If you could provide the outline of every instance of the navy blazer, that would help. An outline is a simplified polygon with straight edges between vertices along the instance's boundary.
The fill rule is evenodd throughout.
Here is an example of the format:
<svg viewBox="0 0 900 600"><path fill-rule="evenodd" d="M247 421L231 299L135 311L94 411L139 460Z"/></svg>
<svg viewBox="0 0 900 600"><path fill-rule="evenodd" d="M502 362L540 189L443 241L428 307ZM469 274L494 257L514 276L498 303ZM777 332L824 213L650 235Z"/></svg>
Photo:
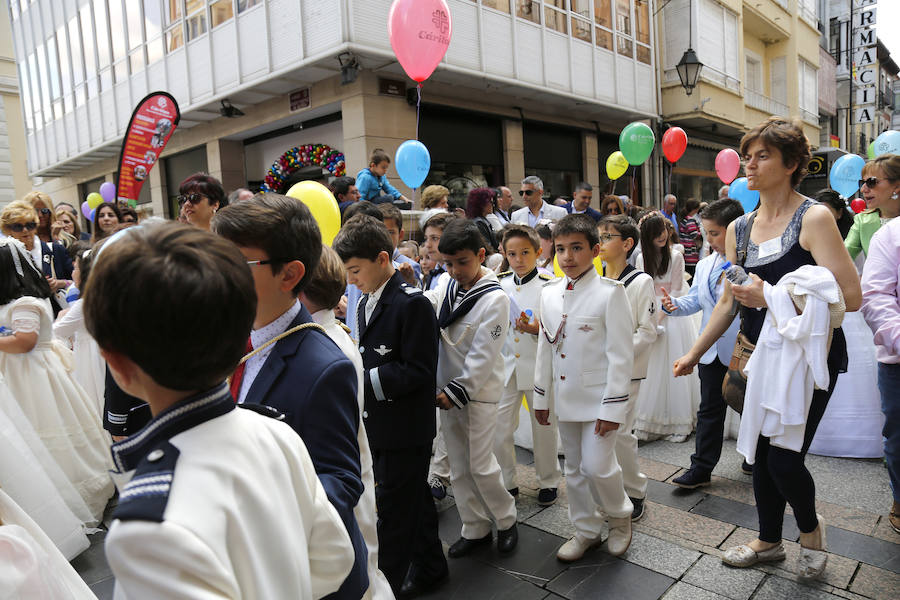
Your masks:
<svg viewBox="0 0 900 600"><path fill-rule="evenodd" d="M355 554L354 567L338 591L326 597L359 600L368 587L367 564L367 549L353 512L363 492L358 442L359 414L357 395L357 375L353 364L323 331L311 328L299 331L277 342L247 393L244 403L270 405L286 415L285 420L303 439L319 478L330 501L341 517L349 533ZM313 322L310 313L303 306L289 327Z"/></svg>
<svg viewBox="0 0 900 600"><path fill-rule="evenodd" d="M51 244L41 241L42 259L41 269L43 274L48 277L53 276L53 269L56 274L56 279L60 279L71 280L74 267L72 261L63 245L55 241ZM51 262L53 266L51 270Z"/></svg>
<svg viewBox="0 0 900 600"><path fill-rule="evenodd" d="M585 211L584 215L585 214L595 220L595 222L599 222L602 218L602 213L588 206ZM569 214L573 214L573 202L571 201L564 205L564 206Z"/></svg>
<svg viewBox="0 0 900 600"><path fill-rule="evenodd" d="M406 284L398 271L387 282L368 324L364 324L364 306L359 306L359 348L364 367L365 405L364 418L371 449L402 448L430 445L435 435L435 415L436 377L438 354L438 329L436 315L431 303L421 291Z"/></svg>

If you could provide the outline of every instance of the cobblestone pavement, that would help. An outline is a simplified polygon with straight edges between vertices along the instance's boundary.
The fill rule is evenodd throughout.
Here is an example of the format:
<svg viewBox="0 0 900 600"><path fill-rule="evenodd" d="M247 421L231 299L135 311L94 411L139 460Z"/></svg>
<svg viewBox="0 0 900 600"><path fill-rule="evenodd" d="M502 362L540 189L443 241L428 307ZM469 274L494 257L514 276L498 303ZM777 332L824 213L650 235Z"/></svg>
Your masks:
<svg viewBox="0 0 900 600"><path fill-rule="evenodd" d="M754 539L757 522L750 477L740 473L741 459L734 450L734 440L727 440L711 486L693 491L680 490L669 482L688 466L694 440L680 444L659 441L642 445L639 452L643 469L650 479L645 517L636 525L633 542L625 557L613 558L601 547L570 566L555 560L556 549L574 533L567 517L567 498L563 484L557 504L545 508L536 504L537 486L530 452L517 448L519 495L517 499L520 541L514 554L501 556L494 548L482 548L470 557L450 560L450 578L444 586L426 599L502 600L620 599L637 600L736 600L869 598L894 600L900 596L900 536L892 531L886 517L892 499L881 460L841 459L811 456L806 461L817 483L817 507L827 523L828 565L821 581L802 583L794 573L799 547L797 526L789 513L784 523L787 561L748 569L733 569L719 560L725 548ZM72 563L101 599L112 598L113 578L104 558L101 533L94 536L92 547ZM461 524L451 495L439 504L441 536L447 545L458 538Z"/></svg>

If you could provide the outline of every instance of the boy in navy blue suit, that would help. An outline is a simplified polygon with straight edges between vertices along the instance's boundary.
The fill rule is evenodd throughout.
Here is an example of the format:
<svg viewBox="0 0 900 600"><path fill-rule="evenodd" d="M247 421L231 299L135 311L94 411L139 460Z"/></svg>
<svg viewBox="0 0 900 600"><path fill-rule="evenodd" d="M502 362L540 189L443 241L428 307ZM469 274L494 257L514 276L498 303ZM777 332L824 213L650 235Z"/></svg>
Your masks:
<svg viewBox="0 0 900 600"><path fill-rule="evenodd" d="M319 262L322 247L319 229L308 208L300 201L273 193L267 193L217 212L212 222L213 231L238 245L251 268L258 300L257 311L249 341L255 353L243 362L232 376L231 390L237 402L271 406L285 414L287 423L303 438L327 495L344 522L354 547L355 559L353 570L333 598L359 600L368 588L366 546L353 513L363 491L357 437L359 422L356 375L353 365L313 319L297 298Z"/></svg>
<svg viewBox="0 0 900 600"><path fill-rule="evenodd" d="M360 351L364 368L365 402L364 418L373 456L378 514L379 565L398 597L410 598L434 589L446 579L448 571L438 534L437 515L427 481L432 442L435 434L434 397L438 351L438 333L436 317L431 304L417 288L408 286L392 263L393 244L385 224L368 215L358 215L348 220L335 239L332 246L346 266L349 283L356 285L363 293L357 312Z"/></svg>

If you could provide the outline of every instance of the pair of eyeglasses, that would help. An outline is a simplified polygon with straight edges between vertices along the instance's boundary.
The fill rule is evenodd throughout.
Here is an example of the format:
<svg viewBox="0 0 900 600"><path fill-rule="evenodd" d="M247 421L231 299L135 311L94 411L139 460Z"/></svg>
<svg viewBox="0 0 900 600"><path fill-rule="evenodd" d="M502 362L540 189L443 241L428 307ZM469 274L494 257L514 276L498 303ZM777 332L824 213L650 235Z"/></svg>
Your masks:
<svg viewBox="0 0 900 600"><path fill-rule="evenodd" d="M40 209L39 212L42 215L49 215L51 214L51 210L50 209L45 207Z"/></svg>
<svg viewBox="0 0 900 600"><path fill-rule="evenodd" d="M530 196L537 192L535 191L537 190L521 190L518 192L520 196Z"/></svg>
<svg viewBox="0 0 900 600"><path fill-rule="evenodd" d="M193 205L199 204L205 196L201 194L197 193L192 193L188 194L183 194L178 196L178 200L179 206L187 202L191 203Z"/></svg>
<svg viewBox="0 0 900 600"><path fill-rule="evenodd" d="M8 226L11 231L18 233L20 233L26 230L29 231L34 231L37 227L37 223L33 222L26 223L15 223Z"/></svg>
<svg viewBox="0 0 900 600"><path fill-rule="evenodd" d="M876 187L880 180L875 177L869 177L865 179L860 179L858 182L860 189L864 185L868 186L870 189Z"/></svg>
<svg viewBox="0 0 900 600"><path fill-rule="evenodd" d="M621 238L623 236L620 234L601 233L603 234L599 234L599 239L602 243L606 243L611 241L613 238L617 237Z"/></svg>

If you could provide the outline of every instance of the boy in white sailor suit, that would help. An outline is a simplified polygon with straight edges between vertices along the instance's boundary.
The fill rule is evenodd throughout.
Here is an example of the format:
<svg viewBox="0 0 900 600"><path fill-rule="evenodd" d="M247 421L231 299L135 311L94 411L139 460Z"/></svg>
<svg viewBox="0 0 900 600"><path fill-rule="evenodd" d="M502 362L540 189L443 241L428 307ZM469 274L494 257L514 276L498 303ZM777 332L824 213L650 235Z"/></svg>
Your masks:
<svg viewBox="0 0 900 600"><path fill-rule="evenodd" d="M602 219L598 226L601 245L600 255L604 262L604 274L623 283L628 298L634 324L633 341L634 356L630 395L636 402L641 384L647 375L650 348L657 337L657 304L653 280L650 275L633 267L627 261L641 237L635 221L626 215L612 215ZM617 459L622 469L625 489L633 505L632 522L638 521L644 514L644 501L647 490L647 477L640 470L638 462L638 439L633 433L634 415L634 403L631 402L625 424L616 431L617 440L616 449Z"/></svg>
<svg viewBox="0 0 900 600"><path fill-rule="evenodd" d="M500 287L494 273L482 265L485 252L483 239L475 223L466 219L458 219L446 224L438 248L450 277L435 290L425 292L436 308L440 330L436 403L441 409L441 427L446 441L451 473L451 483L462 524L461 538L449 548L449 557L454 558L468 555L479 545L490 544L492 521L496 523L498 531L497 548L502 552L511 552L518 542L515 501L504 486L499 465L493 453L494 431L498 401L502 393L504 364L501 351L509 324L509 299Z"/></svg>
<svg viewBox="0 0 900 600"><path fill-rule="evenodd" d="M633 358L632 342L633 322L624 286L618 281L598 276L592 262L599 253L597 225L591 218L581 214L573 214L560 219L553 231L553 241L560 267L566 276L545 284L540 299L541 331L537 349L534 404L538 422L549 424L551 400L566 457L565 470L569 500L569 514L577 534L557 551L557 559L568 562L579 559L590 548L601 543L602 512L609 516L608 552L615 556L623 554L630 544L632 504L624 490L622 472L616 458L616 430L625 423L629 407L629 391Z"/></svg>
<svg viewBox="0 0 900 600"><path fill-rule="evenodd" d="M264 414L276 409L257 407L262 414L236 406L224 379L237 365L256 314L256 297L251 271L238 248L221 237L184 225L167 223L131 228L105 247L97 257L91 279L91 293L85 297L85 322L122 390L147 401L154 418L137 434L112 446L120 497L106 541L106 554L116 580L116 598L238 598L251 599L292 598L317 599L340 588L355 561L348 532L325 494L303 442L289 426ZM216 310L187 312L174 308L170 298L189 298L203 306L216 305ZM211 353L210 340L217 340Z"/></svg>
<svg viewBox="0 0 900 600"><path fill-rule="evenodd" d="M536 266L537 256L540 250L540 240L532 228L522 225L508 225L504 230L502 244L511 270L498 276L501 286L511 300L510 327L503 350L505 365L505 386L498 408L494 451L502 471L505 487L514 495L518 493L516 481L516 461L513 436L518 425L521 402L524 393L530 416L536 473L539 486L538 503L544 506L554 504L561 475L558 457L558 435L555 423L548 427L538 424L534 417L533 402L534 369L539 329L539 301L542 285L553 277L539 272Z"/></svg>

